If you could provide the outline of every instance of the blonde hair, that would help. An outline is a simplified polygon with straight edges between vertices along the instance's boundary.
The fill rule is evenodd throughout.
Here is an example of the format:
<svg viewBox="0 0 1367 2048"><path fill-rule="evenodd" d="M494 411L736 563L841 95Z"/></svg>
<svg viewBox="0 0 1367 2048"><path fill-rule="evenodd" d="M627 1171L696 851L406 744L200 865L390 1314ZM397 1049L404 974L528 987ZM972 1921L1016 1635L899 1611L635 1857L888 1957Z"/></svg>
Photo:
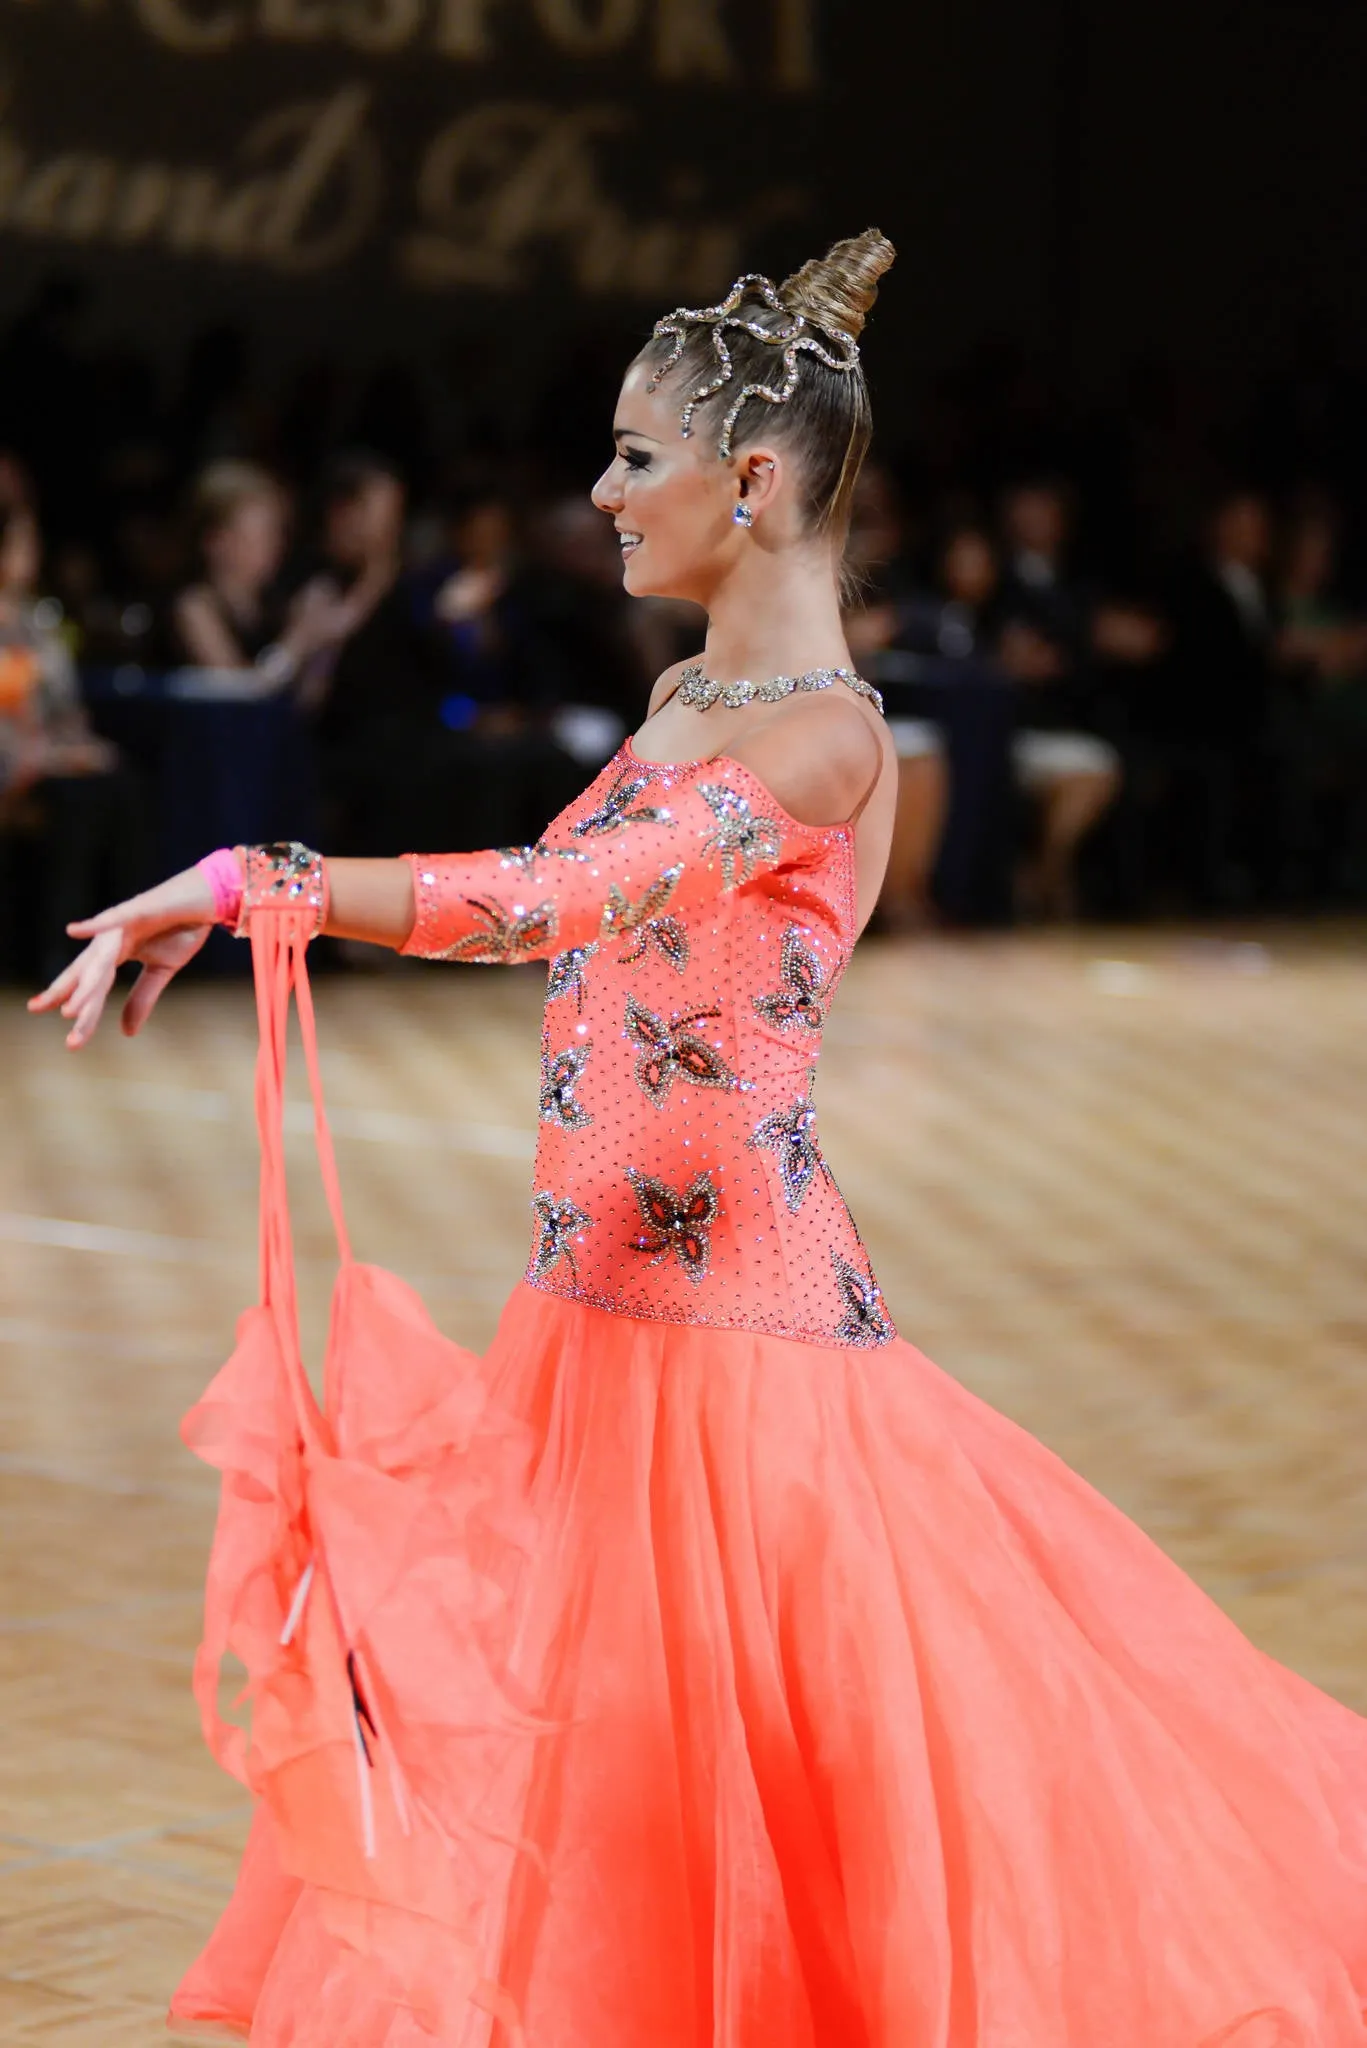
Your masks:
<svg viewBox="0 0 1367 2048"><path fill-rule="evenodd" d="M284 494L280 485L270 473L258 465L237 459L224 459L210 464L195 481L191 504L191 516L195 538L201 545L228 525L244 505L268 498L283 506Z"/></svg>
<svg viewBox="0 0 1367 2048"><path fill-rule="evenodd" d="M830 535L843 546L849 527L856 481L871 439L871 410L862 365L835 371L810 354L802 356L795 392L781 407L748 407L735 427L734 448L763 437L782 441L796 456L810 530ZM788 314L800 314L816 331L857 343L877 296L878 282L895 260L895 248L875 227L838 242L823 257L810 260L777 287L778 300ZM727 330L733 373L718 392L698 405L699 418L723 412L745 384L771 381L775 348L743 331ZM688 333L681 353L670 371L691 388L715 365L711 327L700 323ZM777 328L782 320L760 298L754 306L741 302L746 317L762 328ZM640 360L660 365L672 351L668 338L656 337L642 351Z"/></svg>

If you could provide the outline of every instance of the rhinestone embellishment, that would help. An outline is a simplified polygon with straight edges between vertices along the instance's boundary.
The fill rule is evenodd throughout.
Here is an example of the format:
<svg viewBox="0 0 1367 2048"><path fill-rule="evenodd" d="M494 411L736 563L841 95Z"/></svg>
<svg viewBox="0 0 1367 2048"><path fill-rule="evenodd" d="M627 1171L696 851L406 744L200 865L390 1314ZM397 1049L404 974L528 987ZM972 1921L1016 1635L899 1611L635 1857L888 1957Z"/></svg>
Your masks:
<svg viewBox="0 0 1367 2048"><path fill-rule="evenodd" d="M581 1046L567 1048L555 1055L542 1053L542 1083L540 1093L540 1119L568 1130L580 1130L593 1123L593 1118L574 1097L592 1048L592 1041L588 1040Z"/></svg>
<svg viewBox="0 0 1367 2048"><path fill-rule="evenodd" d="M705 841L704 853L716 852L720 856L724 889L729 890L748 880L761 865L770 866L779 859L783 837L775 819L754 815L748 800L726 785L699 783L698 790L718 821L717 830Z"/></svg>
<svg viewBox="0 0 1367 2048"><path fill-rule="evenodd" d="M541 840L530 846L499 848L500 863L504 868L516 870L529 875L536 864L556 860L582 862L588 859L589 855L577 849L555 848Z"/></svg>
<svg viewBox="0 0 1367 2048"><path fill-rule="evenodd" d="M826 1015L825 980L818 957L805 943L801 927L789 926L784 933L781 945L780 966L781 986L778 990L753 998L754 1009L766 1021L780 1030L799 1027L817 1034L823 1029Z"/></svg>
<svg viewBox="0 0 1367 2048"><path fill-rule="evenodd" d="M768 1150L774 1154L788 1210L797 1213L822 1164L815 1128L816 1112L811 1100L809 1083L809 1090L790 1109L773 1111L756 1126L750 1142L755 1148Z"/></svg>
<svg viewBox="0 0 1367 2048"><path fill-rule="evenodd" d="M717 374L691 392L681 414L680 435L690 437L695 410L725 387L735 372L725 333L742 331L782 352L783 384L750 383L744 386L726 414L719 437L718 452L723 461L731 458L735 424L744 406L752 397L777 406L788 403L797 387L799 354L811 353L830 370L850 374L859 366L859 349L853 337L836 329L820 327L824 342L808 331L813 322L785 307L772 280L752 272L737 279L723 302L708 308L679 308L655 324L656 339L672 338L673 347L646 387L653 391L683 356L689 327L711 327ZM771 328L741 315L740 309L747 297L761 300L770 313L778 315L780 324Z"/></svg>
<svg viewBox="0 0 1367 2048"><path fill-rule="evenodd" d="M690 1278L697 1280L705 1273L711 1256L710 1231L719 1210L719 1199L709 1172L700 1173L683 1193L677 1193L662 1180L628 1168L628 1177L634 1190L645 1228L632 1242L633 1248L650 1256L651 1265L675 1256Z"/></svg>
<svg viewBox="0 0 1367 2048"><path fill-rule="evenodd" d="M731 1088L737 1080L715 1049L688 1027L720 1013L713 1009L675 1015L668 1021L641 1005L633 995L627 995L624 1024L627 1036L640 1050L635 1066L635 1079L649 1101L658 1106L665 1102L677 1076L703 1087Z"/></svg>
<svg viewBox="0 0 1367 2048"><path fill-rule="evenodd" d="M327 890L323 857L298 841L251 845L245 848L245 876L236 934L243 935L248 931L252 912L259 908L307 908L313 915L313 935L320 929L326 912Z"/></svg>
<svg viewBox="0 0 1367 2048"><path fill-rule="evenodd" d="M629 942L617 956L626 965L637 965L653 948L673 967L682 973L689 959L689 943L686 927L680 919L659 915L674 894L683 872L682 864L666 869L635 904L616 883L610 884L608 903L604 912L601 937L605 940L622 935L630 935Z"/></svg>
<svg viewBox="0 0 1367 2048"><path fill-rule="evenodd" d="M557 1000L572 992L576 995L578 1007L582 1009L586 987L584 971L587 962L598 950L597 942L569 949L555 956L550 963L547 984L547 1002Z"/></svg>
<svg viewBox="0 0 1367 2048"><path fill-rule="evenodd" d="M599 808L570 827L575 836L583 837L592 834L605 834L635 823L670 823L670 814L666 808L637 804L636 800L652 781L652 776L637 774L627 769L618 774Z"/></svg>
<svg viewBox="0 0 1367 2048"><path fill-rule="evenodd" d="M775 702L793 694L827 690L839 681L872 703L881 715L884 707L880 691L853 671L843 668L818 668L797 676L780 675L758 683L745 679L727 684L707 677L700 665L694 664L684 670L677 692L677 700L687 707L705 710L720 702L727 708L737 709L751 702Z"/></svg>
<svg viewBox="0 0 1367 2048"><path fill-rule="evenodd" d="M508 912L493 898L466 898L481 928L466 935L442 952L431 957L453 962L463 961L478 964L509 964L544 947L555 936L557 925L555 906L550 900L528 911L515 907Z"/></svg>
<svg viewBox="0 0 1367 2048"><path fill-rule="evenodd" d="M537 1236L532 1255L532 1272L538 1280L544 1278L562 1259L568 1263L571 1273L576 1273L573 1246L574 1238L592 1225L590 1217L571 1201L558 1199L547 1190L536 1194L531 1205L538 1224Z"/></svg>
<svg viewBox="0 0 1367 2048"><path fill-rule="evenodd" d="M845 1312L835 1331L838 1341L868 1348L889 1341L894 1333L893 1326L883 1307L881 1291L871 1274L867 1274L836 1252L832 1252L832 1259Z"/></svg>

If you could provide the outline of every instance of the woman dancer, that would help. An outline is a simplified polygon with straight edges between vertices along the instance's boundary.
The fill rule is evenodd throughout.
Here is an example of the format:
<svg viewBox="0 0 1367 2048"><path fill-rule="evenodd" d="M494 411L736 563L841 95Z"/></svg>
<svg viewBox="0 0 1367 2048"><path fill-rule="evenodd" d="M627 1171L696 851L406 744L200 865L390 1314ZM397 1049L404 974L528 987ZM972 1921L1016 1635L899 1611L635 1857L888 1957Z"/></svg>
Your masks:
<svg viewBox="0 0 1367 2048"><path fill-rule="evenodd" d="M326 864L298 846L224 855L78 927L88 949L40 998L88 1042L121 959L144 963L123 1018L133 1032L216 915L252 932L269 1034L261 1097L273 1129L283 953L270 934L323 928L435 959L549 959L532 1259L483 1361L440 1338L401 1283L343 1258L324 1423L281 1410L271 1321L245 1320L239 1349L190 1419L191 1441L226 1472L198 1684L213 1739L260 1797L235 1899L173 2003L176 2020L219 2023L271 2048L397 2048L515 2040L540 2048L1325 2048L1367 2040L1367 1724L1264 1655L1114 1506L899 1339L818 1145L810 1088L826 1010L881 879L898 773L873 694L848 668L837 590L844 522L870 422L856 339L892 249L872 230L778 286L748 277L718 306L673 314L627 372L597 503L621 532L627 587L698 599L711 615L704 660L661 679L639 733L532 848ZM229 1642L247 1662L253 1694L251 1747L213 1721L216 1653ZM279 1194L267 1173L266 1273L281 1272Z"/></svg>

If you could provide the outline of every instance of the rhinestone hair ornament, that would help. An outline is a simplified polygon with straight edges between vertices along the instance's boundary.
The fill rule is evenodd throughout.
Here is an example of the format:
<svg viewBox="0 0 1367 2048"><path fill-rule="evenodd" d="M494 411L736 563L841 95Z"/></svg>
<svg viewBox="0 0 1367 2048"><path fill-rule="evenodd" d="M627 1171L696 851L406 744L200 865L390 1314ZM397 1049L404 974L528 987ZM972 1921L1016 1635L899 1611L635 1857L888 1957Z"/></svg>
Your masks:
<svg viewBox="0 0 1367 2048"><path fill-rule="evenodd" d="M745 384L727 412L719 435L718 452L722 460L731 459L734 428L745 403L756 398L774 406L788 403L798 386L800 353L813 354L825 367L845 375L857 369L860 358L857 344L851 336L821 325L824 342L808 330L815 323L784 305L772 280L760 274L746 274L736 280L723 302L708 308L680 308L655 323L654 338L673 340L668 356L652 375L646 388L653 393L682 357L690 329L710 326L718 373L691 392L681 413L681 437L690 438L695 410L726 387L735 372L725 334L740 331L782 352L783 383L779 386L762 383ZM759 298L784 321L782 327L770 329L739 311L746 298Z"/></svg>

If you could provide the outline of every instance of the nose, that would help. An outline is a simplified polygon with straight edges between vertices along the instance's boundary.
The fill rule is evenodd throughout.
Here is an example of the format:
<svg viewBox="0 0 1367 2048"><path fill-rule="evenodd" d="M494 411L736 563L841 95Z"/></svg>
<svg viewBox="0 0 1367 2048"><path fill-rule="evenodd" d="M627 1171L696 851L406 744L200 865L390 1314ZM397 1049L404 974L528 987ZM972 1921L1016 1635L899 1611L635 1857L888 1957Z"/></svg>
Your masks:
<svg viewBox="0 0 1367 2048"><path fill-rule="evenodd" d="M594 485L590 495L592 503L601 511L611 516L621 510L624 503L620 481L617 475L618 463L615 458Z"/></svg>

